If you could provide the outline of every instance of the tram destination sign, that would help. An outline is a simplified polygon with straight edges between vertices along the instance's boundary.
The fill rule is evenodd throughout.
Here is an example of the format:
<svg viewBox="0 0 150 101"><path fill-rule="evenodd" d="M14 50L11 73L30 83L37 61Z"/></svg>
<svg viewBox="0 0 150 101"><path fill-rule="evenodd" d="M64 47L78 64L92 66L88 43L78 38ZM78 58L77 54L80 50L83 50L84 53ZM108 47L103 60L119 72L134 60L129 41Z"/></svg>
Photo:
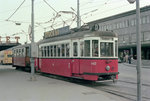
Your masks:
<svg viewBox="0 0 150 101"><path fill-rule="evenodd" d="M67 27L64 27L56 29L46 32L44 32L44 38L48 38L60 35L69 34L71 32L69 26L65 26Z"/></svg>

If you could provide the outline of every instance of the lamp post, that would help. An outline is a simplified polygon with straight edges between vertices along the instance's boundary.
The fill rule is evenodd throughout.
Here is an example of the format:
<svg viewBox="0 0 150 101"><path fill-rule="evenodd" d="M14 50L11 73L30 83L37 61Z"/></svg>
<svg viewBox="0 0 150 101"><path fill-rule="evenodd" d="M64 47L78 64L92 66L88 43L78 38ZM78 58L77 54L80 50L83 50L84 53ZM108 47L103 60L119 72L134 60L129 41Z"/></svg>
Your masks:
<svg viewBox="0 0 150 101"><path fill-rule="evenodd" d="M132 4L133 3L136 1L136 37L137 51L137 101L142 101L141 88L142 88L141 75L141 32L140 17L140 13L139 0L128 0L128 2Z"/></svg>

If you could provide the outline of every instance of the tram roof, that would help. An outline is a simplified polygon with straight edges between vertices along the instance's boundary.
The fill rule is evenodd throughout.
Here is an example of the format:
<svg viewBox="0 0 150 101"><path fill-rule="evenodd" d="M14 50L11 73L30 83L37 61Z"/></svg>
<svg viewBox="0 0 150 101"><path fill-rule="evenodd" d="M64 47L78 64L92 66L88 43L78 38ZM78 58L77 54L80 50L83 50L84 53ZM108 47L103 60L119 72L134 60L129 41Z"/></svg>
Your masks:
<svg viewBox="0 0 150 101"><path fill-rule="evenodd" d="M32 44L22 44L24 45L20 45L13 47L12 48L12 49L17 48L28 47Z"/></svg>
<svg viewBox="0 0 150 101"><path fill-rule="evenodd" d="M87 30L89 31L81 31L68 34L57 36L52 37L50 38L44 39L39 41L38 44L43 43L49 42L53 42L57 41L70 39L83 38L87 36L88 37L104 37L102 36L109 37L117 37L117 34L113 32L107 31L93 31Z"/></svg>

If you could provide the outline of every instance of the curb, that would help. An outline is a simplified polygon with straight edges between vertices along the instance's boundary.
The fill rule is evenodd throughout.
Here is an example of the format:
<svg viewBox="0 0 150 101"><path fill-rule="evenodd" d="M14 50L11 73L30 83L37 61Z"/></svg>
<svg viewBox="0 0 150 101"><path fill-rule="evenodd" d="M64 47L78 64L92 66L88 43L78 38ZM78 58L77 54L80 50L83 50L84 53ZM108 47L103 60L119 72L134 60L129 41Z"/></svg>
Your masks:
<svg viewBox="0 0 150 101"><path fill-rule="evenodd" d="M122 64L128 66L132 67L136 67L136 65L124 63ZM142 66L142 68L145 68L150 69L150 66Z"/></svg>

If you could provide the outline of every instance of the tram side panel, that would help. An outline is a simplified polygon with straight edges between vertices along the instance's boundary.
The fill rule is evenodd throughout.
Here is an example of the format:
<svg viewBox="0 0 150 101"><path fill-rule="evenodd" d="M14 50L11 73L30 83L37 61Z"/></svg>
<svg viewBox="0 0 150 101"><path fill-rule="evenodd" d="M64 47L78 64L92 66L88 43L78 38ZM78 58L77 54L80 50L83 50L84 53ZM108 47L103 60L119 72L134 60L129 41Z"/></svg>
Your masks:
<svg viewBox="0 0 150 101"><path fill-rule="evenodd" d="M108 79L112 79L112 76L115 76L114 79L118 79L117 72L118 74L118 66L117 61L116 59L102 60L101 59L95 60L96 59L92 60L81 59L80 62L80 74L83 74L84 75L83 78L89 80L98 80L100 77L100 80ZM110 70L105 69L107 68ZM107 67L108 66L110 67Z"/></svg>
<svg viewBox="0 0 150 101"><path fill-rule="evenodd" d="M70 63L71 59L47 59L41 58L43 59L39 59L39 67L41 72L53 74L64 76L69 77L71 77L72 73L71 72L71 64Z"/></svg>
<svg viewBox="0 0 150 101"><path fill-rule="evenodd" d="M72 59L71 62L71 67L72 73L73 75L77 75L80 74L80 60L78 59Z"/></svg>

